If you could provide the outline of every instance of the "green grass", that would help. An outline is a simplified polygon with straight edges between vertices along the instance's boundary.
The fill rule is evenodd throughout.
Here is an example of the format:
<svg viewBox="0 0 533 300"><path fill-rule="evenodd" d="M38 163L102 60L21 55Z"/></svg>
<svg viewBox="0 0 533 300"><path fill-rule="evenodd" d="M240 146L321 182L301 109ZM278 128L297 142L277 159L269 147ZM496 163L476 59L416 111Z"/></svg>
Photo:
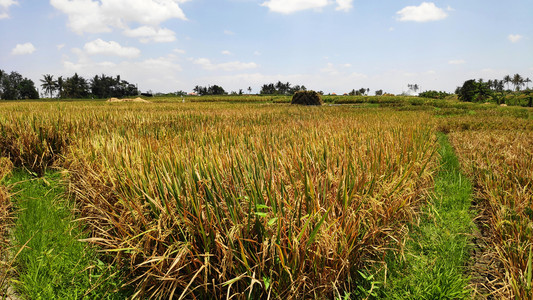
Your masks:
<svg viewBox="0 0 533 300"><path fill-rule="evenodd" d="M435 178L435 189L431 201L423 211L419 226L412 226L403 259L399 259L391 255L387 260L388 270L387 280L382 281L383 286L382 293L377 297L388 299L469 299L472 292L467 288L470 279L465 275L465 267L469 257L469 239L474 227L470 210L472 187L470 182L460 171L460 166L446 135L439 134L440 151L442 168Z"/></svg>
<svg viewBox="0 0 533 300"><path fill-rule="evenodd" d="M17 256L15 268L17 272L16 278L13 283L18 292L26 299L123 299L127 296L121 292L117 292L121 285L119 273L114 271L106 264L98 259L97 252L85 243L78 241L83 235L82 230L74 219L71 202L64 199L64 190L60 183L60 173L48 173L42 178L35 179L25 172L20 170L14 172L8 183L11 184L14 204L18 211L14 234L14 249L20 249L25 243L27 247Z"/></svg>

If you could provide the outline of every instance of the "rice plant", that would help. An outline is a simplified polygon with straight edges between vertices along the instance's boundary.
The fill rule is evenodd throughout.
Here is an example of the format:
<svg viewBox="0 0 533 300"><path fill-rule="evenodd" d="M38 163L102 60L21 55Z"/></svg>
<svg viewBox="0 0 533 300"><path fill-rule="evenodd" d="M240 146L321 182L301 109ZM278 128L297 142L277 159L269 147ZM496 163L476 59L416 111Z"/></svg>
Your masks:
<svg viewBox="0 0 533 300"><path fill-rule="evenodd" d="M482 200L481 205L485 211L486 221L485 227L488 232L489 247L490 251L486 254L497 262L490 275L496 280L486 283L495 294L505 298L529 299L533 296L532 284L533 218L533 135L532 131L485 130L479 131L458 132L451 134L451 139L457 150L464 167L474 181L477 193L477 198Z"/></svg>
<svg viewBox="0 0 533 300"><path fill-rule="evenodd" d="M203 111L181 113L161 126L158 120L146 120L142 134L140 129L82 138L66 153L65 168L70 171L72 193L83 206L82 213L93 229L94 237L88 240L100 245L131 269L133 276L131 283L137 286L138 295L154 297L219 297L230 295L238 297L295 297L299 295L330 298L354 289L361 269L380 258L388 248L401 248L405 223L413 218L418 201L430 185L436 146L432 131L423 116L380 113L380 120L342 108L328 110L281 107L227 108L221 112L217 106L205 106Z"/></svg>

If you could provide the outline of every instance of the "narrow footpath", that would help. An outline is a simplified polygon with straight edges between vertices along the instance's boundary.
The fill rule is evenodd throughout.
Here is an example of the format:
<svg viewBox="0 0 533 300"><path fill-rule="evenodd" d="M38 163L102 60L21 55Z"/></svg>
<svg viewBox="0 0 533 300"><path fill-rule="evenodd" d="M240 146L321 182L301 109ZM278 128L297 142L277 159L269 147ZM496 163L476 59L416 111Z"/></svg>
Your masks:
<svg viewBox="0 0 533 300"><path fill-rule="evenodd" d="M79 240L84 238L83 227L75 220L73 202L66 199L60 173L52 171L41 178L35 178L23 170L16 170L7 182L11 189L11 200L16 212L16 219L12 232L12 253L17 252L13 267L15 271L7 284L25 299L123 299L128 296L119 291L122 285L120 274L109 265L100 260L100 256L95 249Z"/></svg>
<svg viewBox="0 0 533 300"><path fill-rule="evenodd" d="M395 257L390 258L388 262L388 275L384 285L383 298L390 299L471 299L473 292L469 285L468 266L471 255L471 244L472 236L475 231L474 217L471 210L472 196L472 185L468 178L461 173L459 162L445 134L439 133L438 138L440 146L441 167L435 178L435 187L429 203L421 212L420 224L411 227L403 259Z"/></svg>

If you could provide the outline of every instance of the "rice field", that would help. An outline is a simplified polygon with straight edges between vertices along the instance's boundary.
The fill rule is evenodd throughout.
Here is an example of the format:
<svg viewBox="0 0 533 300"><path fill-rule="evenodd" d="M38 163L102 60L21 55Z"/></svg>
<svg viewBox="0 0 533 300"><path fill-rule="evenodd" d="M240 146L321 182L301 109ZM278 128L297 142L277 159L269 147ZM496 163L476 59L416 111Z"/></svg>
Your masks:
<svg viewBox="0 0 533 300"><path fill-rule="evenodd" d="M504 243L498 246L509 271L508 284L508 294L528 295L531 281L531 237L525 204L531 202L531 174L509 177L509 169L503 169L496 159L484 157L487 147L482 143L487 137L480 128L505 124L513 129L491 137L491 143L518 143L513 159L516 174L531 167L531 120L529 111L447 103L434 106L432 101L380 107L345 105L302 107L252 97L237 104L223 99L182 103L181 99L160 99L150 103L108 103L100 101L53 102L4 102L0 104L0 154L16 167L25 169L35 176L41 176L49 170L61 170L68 197L75 203L75 214L90 235L83 241L99 247L107 262L128 273L126 285L134 290L133 298L234 298L238 299L319 298L366 297L357 290L368 281L368 271L386 272L385 255L403 257L410 226L419 222L421 208L425 205L439 166L437 131L448 133L466 171L476 185L480 201L494 202L494 215L504 214L505 224L495 218L494 227L509 230L516 235L507 242L508 232L494 233ZM488 183L483 178L489 171L502 176ZM491 161L486 171L480 172L479 159ZM477 157L467 156L474 149ZM500 194L493 197L495 186Z"/></svg>
<svg viewBox="0 0 533 300"><path fill-rule="evenodd" d="M528 299L532 297L532 283L533 219L533 132L518 130L483 130L479 131L464 131L451 134L451 139L456 148L464 168L473 180L476 188L476 196L483 211L483 228L486 232L488 246L485 255L489 257L492 263L492 282L487 281L486 285L502 298Z"/></svg>

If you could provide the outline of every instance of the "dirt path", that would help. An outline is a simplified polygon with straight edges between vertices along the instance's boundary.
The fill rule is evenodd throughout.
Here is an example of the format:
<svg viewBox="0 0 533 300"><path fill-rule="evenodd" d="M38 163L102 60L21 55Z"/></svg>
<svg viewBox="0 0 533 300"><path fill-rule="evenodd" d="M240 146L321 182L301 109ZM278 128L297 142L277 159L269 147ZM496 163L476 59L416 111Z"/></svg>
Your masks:
<svg viewBox="0 0 533 300"><path fill-rule="evenodd" d="M495 251L490 251L490 246L489 239L492 234L489 224L489 218L482 204L475 201L472 204L472 209L478 216L474 221L476 225L477 229L474 233L472 239L471 262L468 266L468 273L471 277L471 281L470 285L473 291L473 299L503 299L512 299L510 292L506 290L506 284L498 280L498 278L505 278L502 276L494 276L497 274L505 274L504 268L493 255Z"/></svg>

